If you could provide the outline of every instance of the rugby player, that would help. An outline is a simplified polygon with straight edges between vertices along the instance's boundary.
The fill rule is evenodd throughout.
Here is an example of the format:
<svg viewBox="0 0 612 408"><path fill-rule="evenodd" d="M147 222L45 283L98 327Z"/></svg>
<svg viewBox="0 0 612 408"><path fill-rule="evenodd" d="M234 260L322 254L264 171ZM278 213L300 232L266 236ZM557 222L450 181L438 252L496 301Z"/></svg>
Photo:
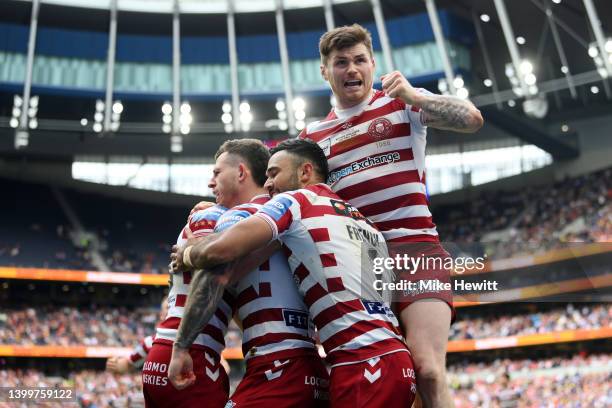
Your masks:
<svg viewBox="0 0 612 408"><path fill-rule="evenodd" d="M275 196L251 217L236 224L219 235L210 236L198 243L184 247L175 247L172 257L178 268L210 268L248 255L277 238L283 243L293 275L314 322L331 367L330 382L330 406L343 408L372 407L409 407L416 393L415 376L411 356L398 330L398 322L387 303L372 285L374 278L372 256L388 256L383 236L356 210L333 193L325 183L328 171L327 162L323 152L317 144L303 140L289 140L271 150L272 156L268 164L266 188ZM208 290L214 292L224 289L224 279L212 279ZM215 307L214 303L207 307L211 310ZM210 312L202 314L207 319Z"/></svg>
<svg viewBox="0 0 612 408"><path fill-rule="evenodd" d="M225 288L235 296L236 317L243 329L243 352L247 365L245 375L226 406L239 408L262 407L268 408L297 407L327 407L329 376L315 348L314 329L306 308L292 277L285 254L278 250L262 263L256 262L258 267L239 279L237 283ZM269 199L269 194L264 187L266 167L270 154L261 141L253 139L229 140L220 147L215 156L216 161L210 186L219 204L231 208L218 219L215 229L218 233L240 222L259 210ZM214 311L221 290L217 290L206 282L207 275L197 270L190 290L186 307L186 317L182 320L177 341L174 347L169 377L178 389L189 385L189 376L180 376L189 365L191 356L186 351L193 337L210 317L210 311Z"/></svg>
<svg viewBox="0 0 612 408"><path fill-rule="evenodd" d="M395 71L381 77L382 90L373 89L375 63L370 33L359 24L332 29L320 38L321 75L328 82L337 103L325 119L308 124L299 137L313 140L321 146L328 160L330 172L328 183L337 195L354 205L365 216L372 220L388 242L392 256L401 253L409 256L444 257L449 256L439 243L438 234L428 206L425 178L425 153L427 127L467 133L476 132L483 124L482 116L470 101L451 96L435 95L423 89L414 88L401 72ZM454 316L451 291L441 292L422 292L403 293L394 305L415 362L419 392L425 407L453 407L446 379L445 359L450 324ZM419 269L413 274L405 274L412 280L439 280L444 283L451 282L448 269Z"/></svg>

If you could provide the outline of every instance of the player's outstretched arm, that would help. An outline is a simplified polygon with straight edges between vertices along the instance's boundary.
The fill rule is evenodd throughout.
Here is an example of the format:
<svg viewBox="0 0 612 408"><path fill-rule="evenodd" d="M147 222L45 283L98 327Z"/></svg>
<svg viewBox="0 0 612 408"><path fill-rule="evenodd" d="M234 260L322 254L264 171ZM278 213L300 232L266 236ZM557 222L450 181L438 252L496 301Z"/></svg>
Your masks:
<svg viewBox="0 0 612 408"><path fill-rule="evenodd" d="M471 133L476 131L481 128L484 122L481 113L470 101L452 96L425 94L417 91L403 75L398 70L381 77L383 91L389 96L393 98L400 98L406 103L421 109L423 123L429 127L466 133Z"/></svg>
<svg viewBox="0 0 612 408"><path fill-rule="evenodd" d="M185 248L173 247L172 261L176 263L176 268L197 269L208 269L221 264L227 264L237 259L251 254L255 251L267 245L273 239L273 233L267 222L258 217L251 217L236 224L222 233L209 236L194 245Z"/></svg>

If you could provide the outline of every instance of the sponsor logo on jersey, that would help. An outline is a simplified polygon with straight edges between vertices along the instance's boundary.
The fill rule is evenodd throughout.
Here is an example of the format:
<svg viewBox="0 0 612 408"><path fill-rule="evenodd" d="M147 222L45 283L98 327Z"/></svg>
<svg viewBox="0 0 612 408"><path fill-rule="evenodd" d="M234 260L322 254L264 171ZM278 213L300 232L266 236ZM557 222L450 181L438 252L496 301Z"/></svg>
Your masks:
<svg viewBox="0 0 612 408"><path fill-rule="evenodd" d="M378 301L374 301L362 300L362 303L367 312L372 315L378 314L385 315L393 315L390 309L385 303Z"/></svg>
<svg viewBox="0 0 612 408"><path fill-rule="evenodd" d="M354 173L357 173L370 168L393 163L400 160L400 156L399 152L395 151L373 156L369 156L360 161L354 162L347 166L338 170L331 172L328 178L328 184L331 184L345 177Z"/></svg>
<svg viewBox="0 0 612 408"><path fill-rule="evenodd" d="M361 214L357 208L345 202L337 200L331 199L330 198L330 202L335 212L340 215L344 216L349 217L356 220L364 220L369 222L366 217Z"/></svg>
<svg viewBox="0 0 612 408"><path fill-rule="evenodd" d="M279 196L272 199L265 204L260 211L274 219L275 221L279 221L282 216L288 211L292 203L290 199L286 197Z"/></svg>
<svg viewBox="0 0 612 408"><path fill-rule="evenodd" d="M379 118L372 121L368 128L368 134L372 137L376 139L381 139L389 136L392 130L392 123L388 119L384 118Z"/></svg>
<svg viewBox="0 0 612 408"><path fill-rule="evenodd" d="M307 312L296 310L287 309L283 309L283 317L285 322L287 326L307 330L308 328L309 315Z"/></svg>
<svg viewBox="0 0 612 408"><path fill-rule="evenodd" d="M331 139L328 138L320 142L318 142L318 144L323 151L326 157L327 157L330 155L331 151Z"/></svg>
<svg viewBox="0 0 612 408"><path fill-rule="evenodd" d="M247 218L251 215L248 211L240 210L230 210L223 215L219 220L216 225L215 231L220 232L224 231L243 219Z"/></svg>

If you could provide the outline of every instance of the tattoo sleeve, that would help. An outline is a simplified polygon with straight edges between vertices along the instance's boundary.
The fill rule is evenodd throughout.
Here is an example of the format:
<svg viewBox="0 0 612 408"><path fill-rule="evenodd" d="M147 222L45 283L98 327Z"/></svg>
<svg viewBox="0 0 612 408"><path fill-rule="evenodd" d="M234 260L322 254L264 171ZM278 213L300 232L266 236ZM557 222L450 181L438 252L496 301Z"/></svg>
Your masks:
<svg viewBox="0 0 612 408"><path fill-rule="evenodd" d="M482 126L479 112L471 102L452 96L434 95L432 96L427 96L420 105L423 112L423 123L428 126L441 129L469 132L474 131Z"/></svg>
<svg viewBox="0 0 612 408"><path fill-rule="evenodd" d="M184 314L179 327L177 337L175 344L184 349L188 349L214 314L219 302L222 298L225 285L219 277L219 275L203 270L195 270L192 278L186 304L184 308Z"/></svg>

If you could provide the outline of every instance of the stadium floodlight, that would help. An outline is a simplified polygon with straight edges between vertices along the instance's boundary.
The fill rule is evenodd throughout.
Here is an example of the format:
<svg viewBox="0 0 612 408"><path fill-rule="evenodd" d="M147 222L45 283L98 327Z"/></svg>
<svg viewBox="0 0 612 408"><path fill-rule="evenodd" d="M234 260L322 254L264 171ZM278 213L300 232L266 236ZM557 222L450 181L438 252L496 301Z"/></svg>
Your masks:
<svg viewBox="0 0 612 408"><path fill-rule="evenodd" d="M286 105L283 99L282 98L278 98L276 102L275 107L278 112L281 112L286 110Z"/></svg>
<svg viewBox="0 0 612 408"><path fill-rule="evenodd" d="M39 103L39 96L35 95L30 98L30 105L29 103L30 108L36 108L37 110Z"/></svg>
<svg viewBox="0 0 612 408"><path fill-rule="evenodd" d="M12 117L9 122L10 127L13 128L17 128L19 125L19 120L17 118L13 117Z"/></svg>
<svg viewBox="0 0 612 408"><path fill-rule="evenodd" d="M29 128L34 129L36 129L38 126L38 122L36 118L31 118L29 121Z"/></svg>
<svg viewBox="0 0 612 408"><path fill-rule="evenodd" d="M102 124L98 122L95 122L93 126L93 130L94 132L99 133L102 131Z"/></svg>
<svg viewBox="0 0 612 408"><path fill-rule="evenodd" d="M286 131L288 128L288 123L286 121L280 120L278 124L279 130L284 131Z"/></svg>
<svg viewBox="0 0 612 408"><path fill-rule="evenodd" d="M166 100L162 106L161 110L164 115L170 115L172 112L172 106L169 101L168 103Z"/></svg>
<svg viewBox="0 0 612 408"><path fill-rule="evenodd" d="M89 121L85 118L82 118L80 121L81 126L87 126L88 122Z"/></svg>
<svg viewBox="0 0 612 408"><path fill-rule="evenodd" d="M589 44L588 50L588 54L593 60L599 74L602 78L606 78L612 75L612 72L608 72L606 68L606 58L611 65L612 63L612 39L608 38L604 45L603 54L598 46L597 42L593 42Z"/></svg>
<svg viewBox="0 0 612 408"><path fill-rule="evenodd" d="M488 87L492 87L493 83L491 79L487 78L483 81L484 86L490 88Z"/></svg>
<svg viewBox="0 0 612 408"><path fill-rule="evenodd" d="M172 120L172 116L170 115L163 115L162 120L163 123L166 124L171 124Z"/></svg>
<svg viewBox="0 0 612 408"><path fill-rule="evenodd" d="M512 63L507 63L505 67L505 73L511 83L513 92L520 97L529 97L537 95L539 93L539 89L537 86L537 78L534 72L534 66L529 60L525 59L520 62L518 75L515 71ZM524 95L523 87L522 84L524 84L526 89L527 89L528 95Z"/></svg>
<svg viewBox="0 0 612 408"><path fill-rule="evenodd" d="M182 112L179 118L179 121L181 126L186 125L188 126L192 124L193 120L193 116L189 113L184 113Z"/></svg>
<svg viewBox="0 0 612 408"><path fill-rule="evenodd" d="M517 37L516 38L516 42L520 45L524 45L526 43L526 39L524 37L520 36L519 36Z"/></svg>
<svg viewBox="0 0 612 408"><path fill-rule="evenodd" d="M170 133L172 129L171 130L171 125L169 124L164 124L162 127L162 131L165 133Z"/></svg>
<svg viewBox="0 0 612 408"><path fill-rule="evenodd" d="M306 115L304 111L296 111L295 114L295 118L299 121L303 121L305 119Z"/></svg>
<svg viewBox="0 0 612 408"><path fill-rule="evenodd" d="M187 124L183 124L182 126L181 124L180 130L181 134L186 135L190 133L190 126Z"/></svg>
<svg viewBox="0 0 612 408"><path fill-rule="evenodd" d="M253 116L251 112L249 111L247 111L240 114L240 122L244 125L249 125L251 124L253 120Z"/></svg>
<svg viewBox="0 0 612 408"><path fill-rule="evenodd" d="M285 111L280 111L279 113L278 111L278 116L279 120L286 120L287 118L287 112Z"/></svg>
<svg viewBox="0 0 612 408"><path fill-rule="evenodd" d="M232 124L230 123L228 123L224 125L224 129L226 133L232 133L234 130L234 128Z"/></svg>
<svg viewBox="0 0 612 408"><path fill-rule="evenodd" d="M231 124L233 119L231 114L229 113L223 113L221 117L221 119L224 124Z"/></svg>
<svg viewBox="0 0 612 408"><path fill-rule="evenodd" d="M15 117L19 117L21 114L21 109L17 107L13 107L12 112L12 116Z"/></svg>
<svg viewBox="0 0 612 408"><path fill-rule="evenodd" d="M457 75L453 80L453 85L455 89L455 95L462 99L467 99L469 96L469 91L465 86L465 82L461 75ZM438 90L444 95L450 95L450 88L445 78L440 78L438 81Z"/></svg>
<svg viewBox="0 0 612 408"><path fill-rule="evenodd" d="M100 122L100 124L103 120L103 114L100 112L96 112L94 115L94 119L96 123Z"/></svg>
<svg viewBox="0 0 612 408"><path fill-rule="evenodd" d="M121 114L123 111L123 106L121 102L122 101L117 101L112 105L112 109L113 113L117 114Z"/></svg>
<svg viewBox="0 0 612 408"><path fill-rule="evenodd" d="M299 121L296 121L296 129L300 131L304 129L305 125L305 122L301 120L297 120Z"/></svg>
<svg viewBox="0 0 612 408"><path fill-rule="evenodd" d="M490 16L488 14L484 14L484 13L480 15L480 18L482 22L487 23L490 21Z"/></svg>
<svg viewBox="0 0 612 408"><path fill-rule="evenodd" d="M244 101L240 103L239 108L240 113L243 113L250 112L250 104L246 101Z"/></svg>
<svg viewBox="0 0 612 408"><path fill-rule="evenodd" d="M591 93L594 94L598 94L599 92L599 88L596 86L592 86L590 89Z"/></svg>
<svg viewBox="0 0 612 408"><path fill-rule="evenodd" d="M183 114L189 114L191 111L191 107L189 103L187 102L183 102L180 107L180 113Z"/></svg>
<svg viewBox="0 0 612 408"><path fill-rule="evenodd" d="M99 99L97 100L96 101L95 108L96 112L103 112L105 107L105 105L103 101Z"/></svg>
<svg viewBox="0 0 612 408"><path fill-rule="evenodd" d="M231 103L228 101L224 101L222 107L223 114L224 113L231 113L232 109Z"/></svg>
<svg viewBox="0 0 612 408"><path fill-rule="evenodd" d="M23 103L23 99L18 95L14 95L14 101L13 105L16 107L20 108L21 107Z"/></svg>
<svg viewBox="0 0 612 408"><path fill-rule="evenodd" d="M304 99L300 97L297 97L293 99L292 104L294 111L304 111L306 107L306 104Z"/></svg>

